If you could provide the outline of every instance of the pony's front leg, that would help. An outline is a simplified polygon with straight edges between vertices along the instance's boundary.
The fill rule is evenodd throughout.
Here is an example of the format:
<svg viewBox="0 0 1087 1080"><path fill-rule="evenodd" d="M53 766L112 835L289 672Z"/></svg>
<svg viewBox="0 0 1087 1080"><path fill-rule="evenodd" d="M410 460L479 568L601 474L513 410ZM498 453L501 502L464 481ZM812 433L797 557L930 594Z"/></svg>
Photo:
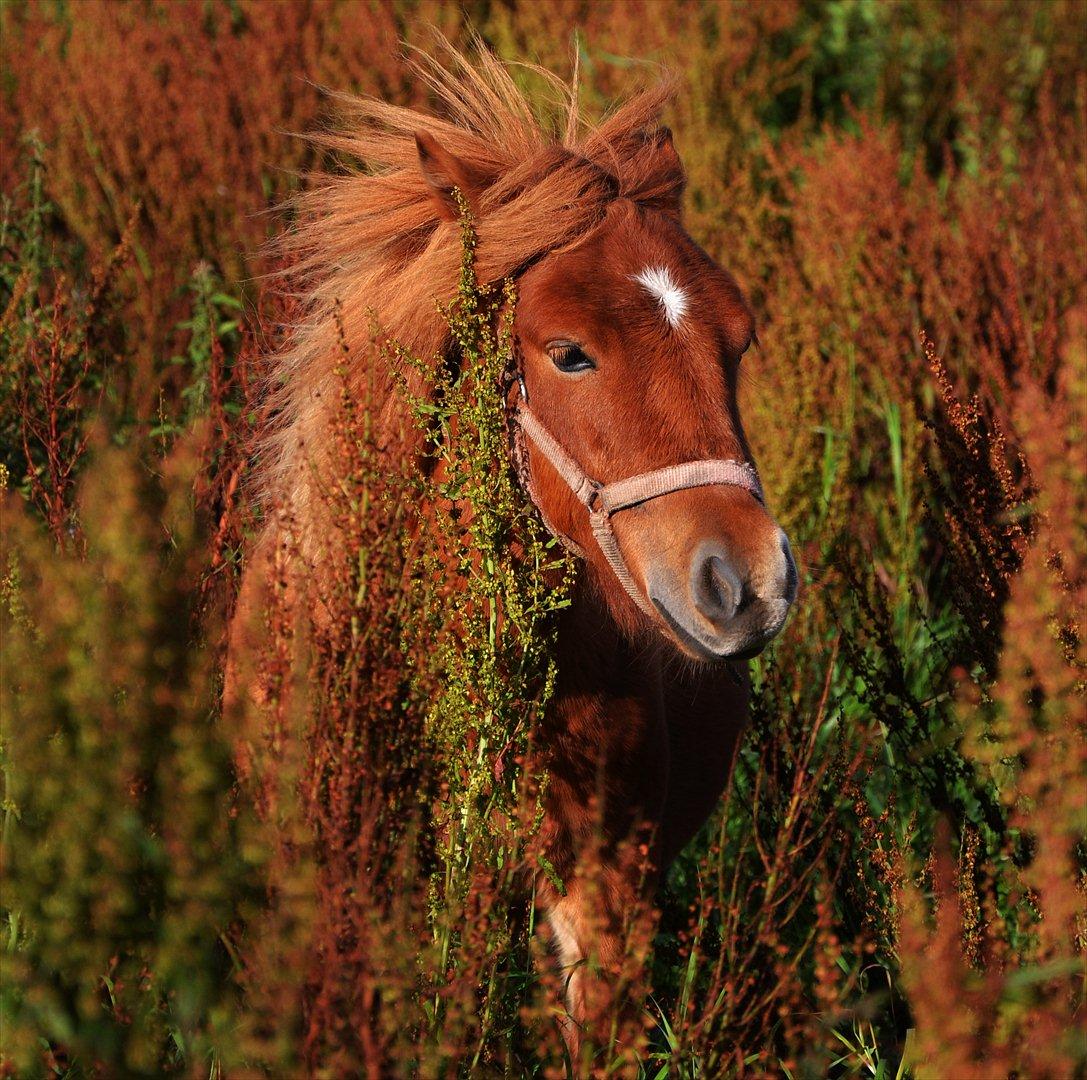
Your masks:
<svg viewBox="0 0 1087 1080"><path fill-rule="evenodd" d="M648 843L631 840L615 852L586 852L563 895L548 882L538 892L544 903L553 949L560 973L565 1014L558 1019L575 1077L593 1073L595 1064L611 1063L634 1053L643 1033L641 1009L644 987L644 962L653 927L652 897L656 881Z"/></svg>
<svg viewBox="0 0 1087 1080"><path fill-rule="evenodd" d="M557 690L539 732L542 761L549 777L542 842L548 872L537 877L537 900L550 931L552 949L560 969L566 1010L561 1025L575 1076L592 1072L594 1058L614 1060L642 1038L643 965L651 934L658 843L668 782L669 752L659 666L644 645L632 645L588 592L577 594L560 627Z"/></svg>

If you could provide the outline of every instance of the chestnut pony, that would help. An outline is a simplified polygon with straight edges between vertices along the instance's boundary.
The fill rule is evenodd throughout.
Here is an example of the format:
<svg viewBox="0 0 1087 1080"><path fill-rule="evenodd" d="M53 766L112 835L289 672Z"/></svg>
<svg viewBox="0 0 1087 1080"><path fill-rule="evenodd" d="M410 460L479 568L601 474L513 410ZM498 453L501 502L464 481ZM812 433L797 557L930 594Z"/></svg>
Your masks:
<svg viewBox="0 0 1087 1080"><path fill-rule="evenodd" d="M620 964L623 917L648 893L657 875L705 821L724 787L747 708L745 664L782 628L798 579L787 540L763 502L735 401L740 358L754 339L753 315L736 282L691 240L682 223L683 170L669 131L657 125L667 89L644 91L593 128L580 121L573 91L540 72L565 102L564 130L547 131L502 64L485 53L472 65L450 50L445 62L419 61L414 69L440 103L443 119L373 100L343 99L344 132L318 137L329 150L364 161L368 169L326 178L300 199L300 225L289 240L307 308L288 351L274 360L277 428L257 463L260 486L284 512L271 516L248 567L235 622L227 694L238 695L238 659L259 585L289 533L299 577L319 578L328 540L320 493L330 462L330 405L339 399L343 343L369 342L372 320L418 355L450 354L447 328L436 303L455 292L461 255L455 188L471 206L477 232L476 269L482 283L516 278L515 345L521 369L510 400L522 477L545 523L582 560L572 602L560 626L557 691L539 738L550 774L545 831L549 859L567 886L563 895L543 876L537 886L567 978L567 1008L576 1022L587 1013L588 974L581 960L593 954L605 973ZM375 402L378 437L390 455L418 452L405 407L381 361L374 355L352 367L346 378ZM576 867L589 846L603 863L601 888L588 901ZM623 858L631 840L645 843L646 860ZM603 514L609 493L625 504ZM570 1024L565 1037L576 1047L577 1026Z"/></svg>

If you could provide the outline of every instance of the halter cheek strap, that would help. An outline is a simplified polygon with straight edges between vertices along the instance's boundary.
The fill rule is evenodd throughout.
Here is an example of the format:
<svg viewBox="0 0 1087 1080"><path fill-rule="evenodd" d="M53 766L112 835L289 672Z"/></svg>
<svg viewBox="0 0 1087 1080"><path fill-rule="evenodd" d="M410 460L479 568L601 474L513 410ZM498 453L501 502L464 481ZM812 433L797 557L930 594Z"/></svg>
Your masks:
<svg viewBox="0 0 1087 1080"><path fill-rule="evenodd" d="M615 513L677 491L704 486L723 485L741 487L762 502L763 496L757 473L751 464L731 459L706 459L670 466L606 484L591 478L530 410L521 383L521 402L515 407L514 418L519 429L554 467L580 503L586 507L592 532L606 560L624 589L640 610L653 619L659 618L657 612L631 575L611 526L611 516ZM529 481L527 467L522 464L518 470L549 531L569 549L582 556L584 552L547 521Z"/></svg>

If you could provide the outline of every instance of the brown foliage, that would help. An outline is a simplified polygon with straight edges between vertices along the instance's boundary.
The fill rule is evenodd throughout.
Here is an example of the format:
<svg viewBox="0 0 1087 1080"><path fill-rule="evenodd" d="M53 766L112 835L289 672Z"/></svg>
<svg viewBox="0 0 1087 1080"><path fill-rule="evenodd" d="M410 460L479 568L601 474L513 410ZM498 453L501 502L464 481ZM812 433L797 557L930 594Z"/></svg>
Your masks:
<svg viewBox="0 0 1087 1080"><path fill-rule="evenodd" d="M1087 201L1082 4L844 4L531 1L467 6L499 53L533 58L565 77L577 28L586 118L654 71L622 59L639 56L677 69L677 92L667 114L688 174L687 224L753 296L764 346L745 359L744 413L770 497L806 555L804 598L771 661L758 665L756 724L736 770L729 804L662 893L653 1000L615 1017L620 1072L663 1067L711 1075L828 1069L849 1029L871 1031L877 1057L930 1076L1082 1074L1084 903L1085 340ZM269 563L262 664L277 707L268 725L239 708L208 734L212 696L202 641L186 653L177 615L201 579L206 618L228 607L241 552L266 512L243 499L258 435L268 427L265 357L300 313L259 275L281 268L262 246L283 220L270 213L313 168L372 149L380 121L380 159L395 169L408 159L409 113L358 114L355 129L307 140L326 110L319 83L412 109L435 98L395 52L398 38L428 44L427 21L463 45L470 31L458 7L423 3L7 3L1 12L0 185L23 208L19 139L36 129L44 145L49 243L32 256L4 231L4 450L12 485L34 499L53 540L5 507L4 632L26 672L5 671L5 692L23 693L12 768L41 768L12 788L38 816L5 806L4 842L51 861L45 900L31 874L11 879L24 913L53 920L36 939L8 923L33 1009L17 1013L19 1067L100 1059L103 1069L192 1067L162 1052L164 1005L141 958L157 956L170 990L220 976L227 991L184 1030L227 1071L435 1074L522 1065L559 1075L562 1049L551 1011L559 977L524 942L531 911L515 866L500 878L474 872L449 919L461 944L451 967L431 933L432 807L442 806L418 720L436 687L412 685L402 623L419 599L405 583L414 462L377 470L363 402L331 373L328 397L343 422L330 453L347 482L332 510L346 546L322 593L327 620L302 626L288 614L289 548ZM201 261L249 308L242 330L211 334L196 467L167 453L186 416L194 295L184 287ZM177 948L158 949L147 903L116 874L117 852L137 866L165 835ZM355 197L386 184L345 171L314 203L334 215L310 240L356 259ZM212 527L177 575L149 477L168 476L172 522L190 510L189 491ZM343 296L327 294L322 343L368 349L370 296ZM154 760L165 791L199 792L215 842L129 779L131 757ZM111 436L136 448L139 465L82 453L101 394ZM625 975L638 1002L653 912L631 920ZM436 245L433 293L454 288L456 237ZM541 149L503 113L507 158ZM101 839L87 846L57 806L94 816ZM177 761L162 751L162 722L181 698ZM439 334L423 287L402 302ZM97 921L69 915L68 898L94 893ZM544 224L558 238L591 220L592 210ZM420 655L438 640L424 616L413 639ZM875 1067L858 1051L835 1068L869 1075ZM64 880L64 844L78 851L79 880ZM547 81L526 69L517 86L539 95ZM437 233L406 201L404 224ZM508 836L531 836L532 820L508 820ZM155 807L134 835L130 806ZM234 880L234 829L248 869ZM950 824L933 836L934 804Z"/></svg>

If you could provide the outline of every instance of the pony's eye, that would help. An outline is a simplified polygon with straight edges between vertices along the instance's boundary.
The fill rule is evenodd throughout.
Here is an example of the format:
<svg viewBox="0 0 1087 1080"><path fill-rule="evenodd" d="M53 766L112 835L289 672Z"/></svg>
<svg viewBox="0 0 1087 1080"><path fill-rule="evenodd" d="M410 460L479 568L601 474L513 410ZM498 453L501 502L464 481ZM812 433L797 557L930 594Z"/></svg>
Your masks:
<svg viewBox="0 0 1087 1080"><path fill-rule="evenodd" d="M549 344L547 348L547 352L557 368L564 373L574 373L596 368L591 358L586 355L578 344L568 341L557 341Z"/></svg>

